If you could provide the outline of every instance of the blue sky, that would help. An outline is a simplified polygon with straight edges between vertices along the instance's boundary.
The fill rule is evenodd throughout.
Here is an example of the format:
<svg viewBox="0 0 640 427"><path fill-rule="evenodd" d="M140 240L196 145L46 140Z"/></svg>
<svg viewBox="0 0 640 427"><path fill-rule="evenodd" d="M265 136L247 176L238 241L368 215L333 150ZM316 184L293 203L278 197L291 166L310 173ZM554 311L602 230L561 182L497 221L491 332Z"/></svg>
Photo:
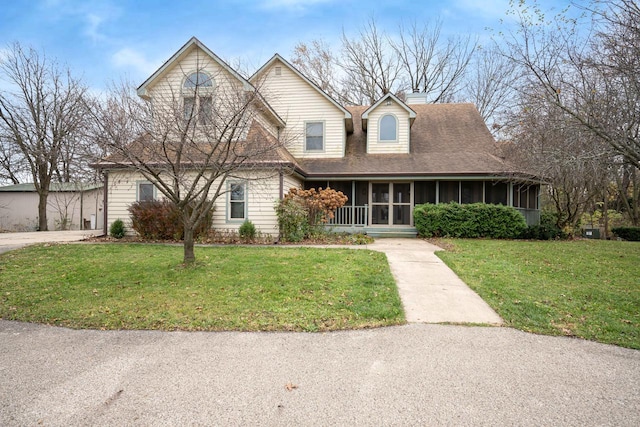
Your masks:
<svg viewBox="0 0 640 427"><path fill-rule="evenodd" d="M100 90L110 81L125 77L140 84L191 37L195 36L221 57L232 62L239 61L252 72L277 52L289 59L297 42L321 38L336 46L342 31L353 36L372 15L384 31L393 33L400 23L432 21L439 18L442 22L443 35L473 34L485 39L491 34L486 28L501 29L500 21L509 7L509 0L304 0L208 1L88 0L13 0L0 6L0 50L15 41L46 51L47 56L67 65L93 89ZM550 7L567 1L540 0L544 6Z"/></svg>

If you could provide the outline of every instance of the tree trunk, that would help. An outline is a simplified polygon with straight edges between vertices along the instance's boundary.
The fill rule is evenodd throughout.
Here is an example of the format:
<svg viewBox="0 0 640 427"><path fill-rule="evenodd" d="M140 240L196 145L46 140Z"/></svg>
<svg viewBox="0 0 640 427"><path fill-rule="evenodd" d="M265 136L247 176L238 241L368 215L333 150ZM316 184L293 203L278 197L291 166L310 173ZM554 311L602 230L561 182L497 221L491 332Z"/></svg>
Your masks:
<svg viewBox="0 0 640 427"><path fill-rule="evenodd" d="M48 231L47 216L47 205L48 193L45 191L39 191L38 216L39 220L38 231Z"/></svg>
<svg viewBox="0 0 640 427"><path fill-rule="evenodd" d="M184 230L184 238L183 242L184 248L184 261L183 259L184 264L192 264L195 262L194 245L194 233L193 226L185 223Z"/></svg>

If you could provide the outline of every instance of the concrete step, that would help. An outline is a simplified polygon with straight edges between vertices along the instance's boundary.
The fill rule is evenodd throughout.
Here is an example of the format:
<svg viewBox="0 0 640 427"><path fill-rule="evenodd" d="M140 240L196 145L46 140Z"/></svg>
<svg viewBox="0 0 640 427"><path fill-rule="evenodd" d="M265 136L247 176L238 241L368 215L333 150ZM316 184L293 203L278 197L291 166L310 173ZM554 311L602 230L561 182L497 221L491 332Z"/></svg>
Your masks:
<svg viewBox="0 0 640 427"><path fill-rule="evenodd" d="M417 230L405 229L396 230L388 229L375 229L369 228L366 230L366 234L371 237L378 238L413 238L417 237Z"/></svg>

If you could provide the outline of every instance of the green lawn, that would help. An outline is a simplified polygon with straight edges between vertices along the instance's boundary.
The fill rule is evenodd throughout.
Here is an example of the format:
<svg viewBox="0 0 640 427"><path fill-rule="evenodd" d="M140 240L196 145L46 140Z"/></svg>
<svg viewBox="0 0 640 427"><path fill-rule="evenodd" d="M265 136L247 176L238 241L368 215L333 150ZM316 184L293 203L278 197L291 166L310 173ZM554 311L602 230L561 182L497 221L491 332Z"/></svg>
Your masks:
<svg viewBox="0 0 640 427"><path fill-rule="evenodd" d="M192 267L182 267L182 246L127 244L73 244L31 247L0 255L0 318L67 326L75 328L120 329L286 331L319 331L371 327L404 323L404 315L396 287L384 254L366 250L273 247L196 247L197 264Z"/></svg>
<svg viewBox="0 0 640 427"><path fill-rule="evenodd" d="M544 334L573 336L632 348L640 349L640 243L611 241L558 241L546 242L479 240L444 240L445 245L453 245L452 250L437 253L458 275L503 317L507 325L526 331Z"/></svg>

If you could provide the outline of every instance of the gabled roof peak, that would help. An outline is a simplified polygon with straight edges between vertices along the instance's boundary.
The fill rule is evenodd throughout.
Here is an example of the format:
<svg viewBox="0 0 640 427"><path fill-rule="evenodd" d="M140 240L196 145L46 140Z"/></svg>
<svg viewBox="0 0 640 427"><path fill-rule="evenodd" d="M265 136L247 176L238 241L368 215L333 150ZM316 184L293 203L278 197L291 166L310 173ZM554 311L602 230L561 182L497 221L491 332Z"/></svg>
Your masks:
<svg viewBox="0 0 640 427"><path fill-rule="evenodd" d="M138 95L144 98L148 97L148 88L153 85L154 81L164 74L167 71L176 63L190 52L196 47L200 49L214 61L217 63L230 74L242 83L248 90L253 88L249 81L247 80L212 51L197 38L193 35L189 40L144 82L137 88Z"/></svg>
<svg viewBox="0 0 640 427"><path fill-rule="evenodd" d="M279 61L302 79L321 94L328 100L345 114L345 120L351 120L352 118L351 113L343 106L314 83L301 72L278 53L276 53L248 79L252 83L261 74L271 66L275 61Z"/></svg>
<svg viewBox="0 0 640 427"><path fill-rule="evenodd" d="M405 103L396 96L391 93L386 93L388 94L383 95L380 99L368 108L362 113L362 126L365 131L367 129L368 115L379 106L385 102L389 103L394 102L407 111L410 121L411 126L416 118L416 112L412 109Z"/></svg>

